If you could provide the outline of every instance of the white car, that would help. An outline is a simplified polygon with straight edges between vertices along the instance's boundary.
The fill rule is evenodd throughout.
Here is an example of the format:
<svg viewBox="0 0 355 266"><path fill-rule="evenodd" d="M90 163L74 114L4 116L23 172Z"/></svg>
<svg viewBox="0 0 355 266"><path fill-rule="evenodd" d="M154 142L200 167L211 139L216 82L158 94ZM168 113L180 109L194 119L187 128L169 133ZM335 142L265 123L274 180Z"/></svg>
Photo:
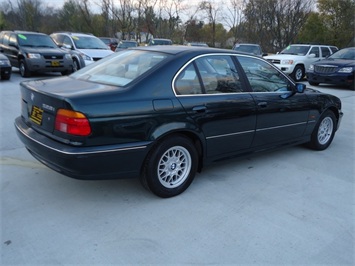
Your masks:
<svg viewBox="0 0 355 266"><path fill-rule="evenodd" d="M284 72L289 75L297 82L301 81L304 77L306 71L312 63L320 59L323 59L329 56L338 50L338 48L334 46L324 45L293 44L287 47L279 53L275 55L265 56L264 58L275 65Z"/></svg>
<svg viewBox="0 0 355 266"><path fill-rule="evenodd" d="M51 37L58 46L63 49L70 52L72 56L73 62L73 70L75 71L103 58L114 53L104 42L97 37L93 35L89 34L78 33L66 32L55 32L50 35Z"/></svg>

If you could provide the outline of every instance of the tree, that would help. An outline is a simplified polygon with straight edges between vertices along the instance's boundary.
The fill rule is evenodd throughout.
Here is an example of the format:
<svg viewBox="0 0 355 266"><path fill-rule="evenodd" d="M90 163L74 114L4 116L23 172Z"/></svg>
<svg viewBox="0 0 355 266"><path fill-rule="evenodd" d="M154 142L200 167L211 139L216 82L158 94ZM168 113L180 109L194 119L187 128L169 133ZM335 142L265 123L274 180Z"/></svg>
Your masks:
<svg viewBox="0 0 355 266"><path fill-rule="evenodd" d="M354 37L354 32L355 24L354 20L355 8L355 0L318 0L318 7L321 18L323 22L326 26L328 34L328 42L339 47L345 47Z"/></svg>
<svg viewBox="0 0 355 266"><path fill-rule="evenodd" d="M295 41L299 31L305 22L313 7L313 0L249 0L244 11L245 17L246 32L252 42L258 43L268 50L272 51L280 49Z"/></svg>
<svg viewBox="0 0 355 266"><path fill-rule="evenodd" d="M211 39L212 46L215 46L216 40L216 27L218 16L218 12L219 14L220 10L219 6L217 6L213 5L211 1L202 1L199 6L200 6L200 9L206 13L208 21L210 25L211 30L209 34L210 35L212 40Z"/></svg>

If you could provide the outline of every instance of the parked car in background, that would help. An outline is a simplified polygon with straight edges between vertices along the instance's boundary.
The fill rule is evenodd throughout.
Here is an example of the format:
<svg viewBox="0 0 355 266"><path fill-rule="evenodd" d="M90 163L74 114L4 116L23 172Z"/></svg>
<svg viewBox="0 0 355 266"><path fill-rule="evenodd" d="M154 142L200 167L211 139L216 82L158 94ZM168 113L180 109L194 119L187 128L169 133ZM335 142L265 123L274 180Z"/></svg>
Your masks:
<svg viewBox="0 0 355 266"><path fill-rule="evenodd" d="M2 80L9 80L11 76L12 71L12 67L10 62L9 60L4 54L0 53L0 75Z"/></svg>
<svg viewBox="0 0 355 266"><path fill-rule="evenodd" d="M115 51L117 46L119 42L118 39L114 38L104 37L99 37L99 39L103 41L112 51Z"/></svg>
<svg viewBox="0 0 355 266"><path fill-rule="evenodd" d="M340 50L331 55L327 58L322 60L317 61L310 65L309 69L307 71L307 76L308 82L312 85L316 86L322 83L339 85L343 85L347 86L353 90L355 90L354 84L355 76L355 47L348 47Z"/></svg>
<svg viewBox="0 0 355 266"><path fill-rule="evenodd" d="M128 49L115 54L66 77L21 83L22 112L15 122L17 134L33 156L56 171L71 177L83 179L98 179L139 177L144 186L160 197L171 197L182 193L193 181L195 173L210 163L229 158L306 142L314 150L324 150L331 144L342 117L340 98L311 89L306 89L306 84L296 83L272 64L260 57L243 54L230 50L211 48L179 46L154 46Z"/></svg>
<svg viewBox="0 0 355 266"><path fill-rule="evenodd" d="M172 45L172 40L168 39L154 38L155 39L150 39L148 45L148 46L161 45Z"/></svg>
<svg viewBox="0 0 355 266"><path fill-rule="evenodd" d="M190 46L195 46L204 47L208 47L208 45L206 43L202 42L190 42L185 45Z"/></svg>
<svg viewBox="0 0 355 266"><path fill-rule="evenodd" d="M265 56L269 55L267 53L263 53L262 50L261 46L257 44L243 43L238 43L234 45L233 50L240 52L248 53L251 54L259 56Z"/></svg>
<svg viewBox="0 0 355 266"><path fill-rule="evenodd" d="M288 74L297 82L301 81L305 76L306 71L312 63L320 59L323 59L329 56L338 50L338 48L334 46L324 45L293 44L287 47L278 54L274 55L266 56L265 59L274 64L280 69L287 74Z"/></svg>
<svg viewBox="0 0 355 266"><path fill-rule="evenodd" d="M139 46L137 42L132 40L131 41L125 40L121 40L123 41L120 41L115 51L116 51L116 52L121 50L130 48Z"/></svg>
<svg viewBox="0 0 355 266"><path fill-rule="evenodd" d="M62 50L57 46L49 36L43 33L23 31L2 31L0 34L0 51L8 57L12 66L19 68L22 77L30 77L35 72L59 72L64 75L72 73L73 69L73 62L69 53Z"/></svg>
<svg viewBox="0 0 355 266"><path fill-rule="evenodd" d="M69 32L57 32L50 35L57 45L63 49L71 54L73 63L74 72L109 55L114 53L104 42L97 37L93 35L89 34Z"/></svg>

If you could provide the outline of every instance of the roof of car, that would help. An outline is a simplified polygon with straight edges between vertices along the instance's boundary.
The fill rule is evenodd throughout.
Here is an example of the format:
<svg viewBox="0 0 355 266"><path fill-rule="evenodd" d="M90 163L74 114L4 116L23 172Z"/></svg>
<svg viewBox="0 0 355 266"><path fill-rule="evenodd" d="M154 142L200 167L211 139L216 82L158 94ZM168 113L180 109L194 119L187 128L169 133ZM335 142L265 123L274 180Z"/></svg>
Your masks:
<svg viewBox="0 0 355 266"><path fill-rule="evenodd" d="M170 54L189 53L189 52L198 54L211 53L228 53L243 54L229 49L224 49L209 47L193 46L175 45L163 46L165 45L161 46L141 46L133 48L133 49L138 50L146 50L160 52L168 53Z"/></svg>
<svg viewBox="0 0 355 266"><path fill-rule="evenodd" d="M61 32L55 32L52 34L66 34L76 36L94 36L93 34L89 33L73 32L59 31Z"/></svg>

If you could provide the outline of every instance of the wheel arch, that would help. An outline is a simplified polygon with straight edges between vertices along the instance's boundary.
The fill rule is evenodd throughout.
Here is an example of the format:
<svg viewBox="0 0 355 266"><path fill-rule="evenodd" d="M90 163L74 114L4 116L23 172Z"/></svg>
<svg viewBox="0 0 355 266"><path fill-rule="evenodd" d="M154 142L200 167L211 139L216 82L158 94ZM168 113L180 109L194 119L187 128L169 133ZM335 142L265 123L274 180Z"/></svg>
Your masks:
<svg viewBox="0 0 355 266"><path fill-rule="evenodd" d="M184 137L190 139L194 145L198 154L198 172L202 172L201 171L203 167L204 156L206 149L206 145L204 136L200 130L196 130L193 125L188 125L185 123L175 123L171 124L167 124L160 127L153 132L152 136L154 140L154 144L150 147L150 151L148 153L146 157L150 156L150 152L158 145L166 139L179 135Z"/></svg>

